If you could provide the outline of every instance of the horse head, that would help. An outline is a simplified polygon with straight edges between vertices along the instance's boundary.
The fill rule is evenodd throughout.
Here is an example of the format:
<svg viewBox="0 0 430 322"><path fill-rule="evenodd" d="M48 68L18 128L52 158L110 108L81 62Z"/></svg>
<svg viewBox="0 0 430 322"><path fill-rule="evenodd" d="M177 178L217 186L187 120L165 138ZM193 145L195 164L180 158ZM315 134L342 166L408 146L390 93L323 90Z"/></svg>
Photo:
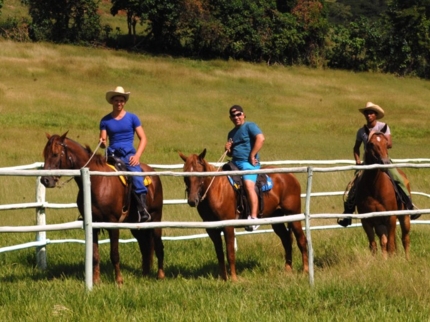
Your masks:
<svg viewBox="0 0 430 322"><path fill-rule="evenodd" d="M368 136L368 140L366 144L365 153L365 164L373 164L377 163L382 164L390 164L390 160L388 154L388 140L385 134L387 128L387 124L379 131L371 131L365 126L365 131Z"/></svg>
<svg viewBox="0 0 430 322"><path fill-rule="evenodd" d="M201 200L204 188L205 187L204 182L205 177L189 176L184 176L184 180L186 187L186 192L188 196L188 204L192 207L196 207ZM179 155L185 163L183 169L184 172L206 172L208 164L204 159L206 152L205 148L199 155L193 154L187 157L180 152L179 151Z"/></svg>
<svg viewBox="0 0 430 322"><path fill-rule="evenodd" d="M72 158L68 153L67 145L65 142L68 131L62 135L50 135L46 132L46 136L48 140L43 152L44 162L44 170L69 169L74 169L74 162ZM50 188L55 187L60 177L61 176L44 176L41 178L41 182L45 187Z"/></svg>

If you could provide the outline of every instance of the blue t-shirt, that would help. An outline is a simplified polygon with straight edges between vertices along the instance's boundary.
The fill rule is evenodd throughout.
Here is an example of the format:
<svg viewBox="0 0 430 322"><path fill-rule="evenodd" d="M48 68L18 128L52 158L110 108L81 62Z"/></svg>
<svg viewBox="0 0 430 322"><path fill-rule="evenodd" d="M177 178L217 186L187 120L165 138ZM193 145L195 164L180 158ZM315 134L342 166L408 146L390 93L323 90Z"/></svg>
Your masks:
<svg viewBox="0 0 430 322"><path fill-rule="evenodd" d="M114 119L110 114L104 116L100 122L100 130L106 130L109 138L109 148L116 150L122 149L125 154L132 152L134 153L135 151L133 144L134 140L135 129L141 125L139 118L134 114L127 112L126 113L123 118L119 120Z"/></svg>
<svg viewBox="0 0 430 322"><path fill-rule="evenodd" d="M228 140L232 139L233 142L231 150L232 152L232 161L249 161L249 156L254 145L257 134L262 134L262 132L256 124L252 122L246 122L239 127L232 129L228 134ZM259 160L259 155L257 154L255 159Z"/></svg>

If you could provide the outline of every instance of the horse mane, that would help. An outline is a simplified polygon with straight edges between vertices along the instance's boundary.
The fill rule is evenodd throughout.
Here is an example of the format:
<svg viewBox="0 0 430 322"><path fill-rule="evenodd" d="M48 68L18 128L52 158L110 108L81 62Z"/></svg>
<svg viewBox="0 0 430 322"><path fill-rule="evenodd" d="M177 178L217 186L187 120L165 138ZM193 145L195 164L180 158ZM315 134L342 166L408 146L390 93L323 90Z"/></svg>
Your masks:
<svg viewBox="0 0 430 322"><path fill-rule="evenodd" d="M78 142L74 140L67 137L66 138L66 139L80 147L87 153L89 159L92 156L93 152L91 148L87 144L84 146L82 145ZM98 165L104 165L106 162L106 158L100 154L96 154L92 157L92 161L94 162Z"/></svg>

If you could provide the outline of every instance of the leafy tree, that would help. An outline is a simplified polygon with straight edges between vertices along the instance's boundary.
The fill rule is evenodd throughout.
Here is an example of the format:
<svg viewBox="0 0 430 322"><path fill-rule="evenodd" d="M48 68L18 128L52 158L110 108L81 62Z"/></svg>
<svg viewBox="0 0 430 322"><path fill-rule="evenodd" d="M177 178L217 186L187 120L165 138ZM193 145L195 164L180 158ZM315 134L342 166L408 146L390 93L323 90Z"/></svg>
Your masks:
<svg viewBox="0 0 430 322"><path fill-rule="evenodd" d="M396 73L403 75L410 74L415 74L421 77L430 78L430 0L393 0L387 12L387 25L390 27L389 32L389 36L384 48L385 50L384 54L390 58L387 62L386 67L386 71Z"/></svg>
<svg viewBox="0 0 430 322"><path fill-rule="evenodd" d="M28 5L30 15L32 20L29 26L29 33L32 40L37 41L44 40L63 43L86 43L98 40L101 30L100 21L100 17L97 13L99 2L98 0L46 0L42 1L38 0L22 0L23 3Z"/></svg>

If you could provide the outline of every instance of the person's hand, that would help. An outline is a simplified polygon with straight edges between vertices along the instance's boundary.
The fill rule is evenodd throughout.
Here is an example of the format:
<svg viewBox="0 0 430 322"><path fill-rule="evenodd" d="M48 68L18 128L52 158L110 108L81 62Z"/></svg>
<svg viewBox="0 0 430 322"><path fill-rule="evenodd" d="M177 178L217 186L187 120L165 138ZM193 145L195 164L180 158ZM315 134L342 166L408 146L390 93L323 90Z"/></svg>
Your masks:
<svg viewBox="0 0 430 322"><path fill-rule="evenodd" d="M231 147L233 143L234 142L230 139L225 145L225 150L229 153L231 153Z"/></svg>
<svg viewBox="0 0 430 322"><path fill-rule="evenodd" d="M99 141L100 147L102 148L106 148L106 139L100 138Z"/></svg>
<svg viewBox="0 0 430 322"><path fill-rule="evenodd" d="M131 166L135 166L140 164L140 162L139 158L135 155L131 156L129 159L129 163Z"/></svg>
<svg viewBox="0 0 430 322"><path fill-rule="evenodd" d="M260 162L254 157L256 156L250 156L249 158L249 162L254 166L258 164Z"/></svg>

